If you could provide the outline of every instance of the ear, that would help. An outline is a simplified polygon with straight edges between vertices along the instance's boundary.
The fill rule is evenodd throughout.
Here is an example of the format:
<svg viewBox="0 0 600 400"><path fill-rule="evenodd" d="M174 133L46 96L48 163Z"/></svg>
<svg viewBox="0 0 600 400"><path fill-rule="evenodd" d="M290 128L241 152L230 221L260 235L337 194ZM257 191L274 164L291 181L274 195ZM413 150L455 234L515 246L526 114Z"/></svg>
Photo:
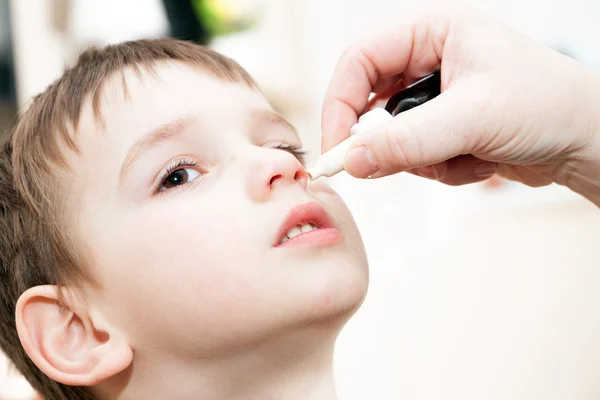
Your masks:
<svg viewBox="0 0 600 400"><path fill-rule="evenodd" d="M59 302L59 289L55 286L37 286L28 290L20 296L16 308L16 324L19 337L25 351L38 368L50 378L60 383L71 386L93 386L115 375L129 367L133 358L133 352L126 339L116 328L105 322L99 313L91 312L82 299L72 296L63 290L65 305Z"/></svg>

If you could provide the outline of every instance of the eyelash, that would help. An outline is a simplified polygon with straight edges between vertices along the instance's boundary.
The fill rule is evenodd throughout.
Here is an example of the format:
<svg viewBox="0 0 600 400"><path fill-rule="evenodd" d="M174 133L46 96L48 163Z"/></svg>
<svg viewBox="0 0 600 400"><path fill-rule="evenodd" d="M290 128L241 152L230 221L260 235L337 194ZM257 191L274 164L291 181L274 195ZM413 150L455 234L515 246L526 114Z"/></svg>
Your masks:
<svg viewBox="0 0 600 400"><path fill-rule="evenodd" d="M187 168L196 168L199 164L192 158L184 158L176 160L163 169L157 178L152 191L156 194L162 193L161 188L167 178L174 172L180 169ZM306 160L307 152L303 150L300 145L296 145L280 144L281 145L274 146L273 149L282 150L288 152L298 159L299 162L304 166ZM171 188L164 191L172 190Z"/></svg>
<svg viewBox="0 0 600 400"><path fill-rule="evenodd" d="M275 149L286 151L290 153L297 158L299 162L303 165L305 165L306 161L307 152L303 150L302 149L300 145L292 145L283 144L272 147Z"/></svg>
<svg viewBox="0 0 600 400"><path fill-rule="evenodd" d="M161 188L167 178L174 172L180 169L187 168L194 168L198 166L198 163L192 158L182 158L176 160L164 168L161 172L157 178L153 188L153 192L158 194L162 193ZM168 189L164 191L172 190L173 189Z"/></svg>

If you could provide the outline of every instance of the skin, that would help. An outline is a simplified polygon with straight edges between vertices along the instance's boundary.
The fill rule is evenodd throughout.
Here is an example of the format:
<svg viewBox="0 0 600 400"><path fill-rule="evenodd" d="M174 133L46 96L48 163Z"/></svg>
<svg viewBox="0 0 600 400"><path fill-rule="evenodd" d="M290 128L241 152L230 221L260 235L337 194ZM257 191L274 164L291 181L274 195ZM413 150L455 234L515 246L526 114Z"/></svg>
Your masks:
<svg viewBox="0 0 600 400"><path fill-rule="evenodd" d="M323 184L308 182L303 164L292 153L274 147L282 145L301 146L297 133L280 117L276 116L261 93L238 83L224 82L192 67L170 63L157 66L157 78L145 73L141 80L136 74L125 70L130 98L124 98L118 79L107 86L102 104L105 126L100 133L88 105L76 135L81 154L71 154L69 179L76 238L99 286L85 289L81 301L71 301L95 330L119 343L97 357L106 364L104 377L86 381L100 398L328 399L335 398L332 370L333 347L338 332L364 299L368 280L367 263L361 239L350 213L337 194ZM315 201L328 210L344 238L341 242L323 246L274 247L278 229L293 206ZM132 145L159 127L185 116L185 126L174 134L164 133L161 142L137 148L135 159L120 179L121 170ZM178 158L191 165L179 166L188 173L189 183L179 186L163 185L161 171ZM73 383L56 371L48 368L49 373ZM126 349L132 354L127 362Z"/></svg>
<svg viewBox="0 0 600 400"><path fill-rule="evenodd" d="M349 128L357 121L357 117L375 103L405 86L434 71L442 70L442 94L429 102L399 115L391 122L382 124L358 139L346 155L345 169L357 178L380 177L407 171L451 185L460 185L484 180L495 174L535 187L556 183L565 185L600 206L600 119L597 111L600 107L600 76L582 65L523 36L475 9L456 2L423 7L417 12L400 14L391 29L376 34L348 48L340 58L324 100L322 120L322 150L326 151L348 136ZM368 96L372 91L380 94L369 104Z"/></svg>

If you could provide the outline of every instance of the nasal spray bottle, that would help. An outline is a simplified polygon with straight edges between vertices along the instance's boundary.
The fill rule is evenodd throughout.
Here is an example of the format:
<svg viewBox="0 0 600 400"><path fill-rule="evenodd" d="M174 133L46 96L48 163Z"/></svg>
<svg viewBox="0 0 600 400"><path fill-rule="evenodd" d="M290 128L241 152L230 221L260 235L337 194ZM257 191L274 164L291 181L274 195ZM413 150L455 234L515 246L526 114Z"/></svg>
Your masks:
<svg viewBox="0 0 600 400"><path fill-rule="evenodd" d="M307 171L311 181L323 176L330 177L340 172L344 169L344 162L345 156L358 135L367 132L372 128L380 124L391 120L398 114L425 103L440 94L441 90L441 76L439 71L423 78L417 82L392 96L388 101L385 108L376 108L362 115L358 120L358 122L351 127L349 137L320 156L316 163Z"/></svg>

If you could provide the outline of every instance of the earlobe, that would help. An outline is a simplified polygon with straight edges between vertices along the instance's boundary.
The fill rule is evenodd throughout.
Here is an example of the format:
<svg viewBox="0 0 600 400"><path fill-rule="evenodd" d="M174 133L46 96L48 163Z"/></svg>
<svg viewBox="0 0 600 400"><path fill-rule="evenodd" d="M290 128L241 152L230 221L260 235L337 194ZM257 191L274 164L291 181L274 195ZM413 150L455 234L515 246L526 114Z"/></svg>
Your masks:
<svg viewBox="0 0 600 400"><path fill-rule="evenodd" d="M29 289L20 296L16 309L16 325L21 342L27 354L41 371L55 381L72 386L93 386L125 370L132 362L133 352L126 339L116 328L105 322L99 313L91 311L81 300L67 294L63 296L66 304L61 305L59 301L59 289L55 286L39 286Z"/></svg>

